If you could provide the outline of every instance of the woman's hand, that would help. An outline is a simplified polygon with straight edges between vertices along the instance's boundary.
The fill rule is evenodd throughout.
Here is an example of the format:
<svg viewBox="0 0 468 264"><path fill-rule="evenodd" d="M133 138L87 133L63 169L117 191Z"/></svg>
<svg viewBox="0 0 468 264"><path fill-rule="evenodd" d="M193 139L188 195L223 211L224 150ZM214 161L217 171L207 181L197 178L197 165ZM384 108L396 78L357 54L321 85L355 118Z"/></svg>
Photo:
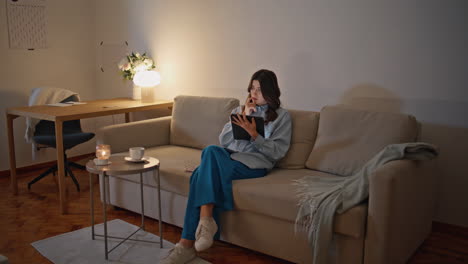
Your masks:
<svg viewBox="0 0 468 264"><path fill-rule="evenodd" d="M244 113L245 115L249 115L256 111L256 104L254 100L249 96L248 97L245 103Z"/></svg>
<svg viewBox="0 0 468 264"><path fill-rule="evenodd" d="M258 135L258 133L256 129L256 123L254 118L250 119L253 120L250 122L247 118L245 113L244 111L243 115L237 114L237 118L235 115L233 118L233 123L241 127L245 130L246 130L253 140L255 140Z"/></svg>

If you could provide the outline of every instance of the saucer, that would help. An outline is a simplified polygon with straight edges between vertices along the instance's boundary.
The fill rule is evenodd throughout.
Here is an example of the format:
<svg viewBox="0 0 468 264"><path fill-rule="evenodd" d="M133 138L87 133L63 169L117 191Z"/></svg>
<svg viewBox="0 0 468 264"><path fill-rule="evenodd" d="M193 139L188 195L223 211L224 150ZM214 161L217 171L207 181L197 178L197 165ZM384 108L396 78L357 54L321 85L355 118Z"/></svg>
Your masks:
<svg viewBox="0 0 468 264"><path fill-rule="evenodd" d="M148 157L143 157L142 159L136 160L138 159L133 159L130 157L124 157L125 160L131 162L137 163L144 162L148 160Z"/></svg>
<svg viewBox="0 0 468 264"><path fill-rule="evenodd" d="M99 166L103 166L111 164L111 161L107 160L100 160L96 158L94 158L93 161L95 165Z"/></svg>

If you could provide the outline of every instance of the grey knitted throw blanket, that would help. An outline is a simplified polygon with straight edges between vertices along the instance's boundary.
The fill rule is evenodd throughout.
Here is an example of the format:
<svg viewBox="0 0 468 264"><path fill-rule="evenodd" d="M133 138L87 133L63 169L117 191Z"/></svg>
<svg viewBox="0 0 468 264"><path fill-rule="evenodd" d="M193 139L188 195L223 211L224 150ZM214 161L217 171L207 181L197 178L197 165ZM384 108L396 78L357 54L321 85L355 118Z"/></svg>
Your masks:
<svg viewBox="0 0 468 264"><path fill-rule="evenodd" d="M312 247L313 261L314 264L322 264L326 263L329 250L333 235L333 221L335 212L342 213L368 198L369 192L369 176L377 169L389 161L401 159L418 160L427 160L435 158L438 154L437 148L431 144L416 142L414 143L393 144L387 146L364 165L356 174L346 177L324 177L308 176L298 180L294 181L299 199L299 210L296 219L296 227L302 227L307 233L309 241Z"/></svg>

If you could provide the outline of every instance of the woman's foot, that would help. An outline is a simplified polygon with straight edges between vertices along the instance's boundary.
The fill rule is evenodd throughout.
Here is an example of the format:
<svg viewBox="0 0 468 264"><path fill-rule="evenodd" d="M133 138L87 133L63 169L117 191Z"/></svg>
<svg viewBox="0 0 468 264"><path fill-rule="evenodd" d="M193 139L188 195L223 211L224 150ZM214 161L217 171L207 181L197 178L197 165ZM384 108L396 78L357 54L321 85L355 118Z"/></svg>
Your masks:
<svg viewBox="0 0 468 264"><path fill-rule="evenodd" d="M178 242L175 246L169 253L165 258L160 261L160 264L184 264L196 258L196 252L194 248L192 247L188 248L179 243Z"/></svg>
<svg viewBox="0 0 468 264"><path fill-rule="evenodd" d="M212 217L201 217L197 228L195 236L196 236L196 240L194 246L196 251L200 252L205 250L211 247L213 243L213 238L216 233L218 229L218 227L215 221Z"/></svg>

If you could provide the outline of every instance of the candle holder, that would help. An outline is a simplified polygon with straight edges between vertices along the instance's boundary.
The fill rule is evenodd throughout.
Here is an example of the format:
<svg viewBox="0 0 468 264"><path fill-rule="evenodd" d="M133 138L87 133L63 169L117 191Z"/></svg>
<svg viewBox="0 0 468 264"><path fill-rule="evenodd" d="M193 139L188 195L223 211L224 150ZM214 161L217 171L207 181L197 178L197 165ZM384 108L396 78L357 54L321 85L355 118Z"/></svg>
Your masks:
<svg viewBox="0 0 468 264"><path fill-rule="evenodd" d="M110 164L110 163L109 159L111 154L111 150L110 145L102 144L98 144L96 147L96 158L94 159L94 163L97 165L106 165Z"/></svg>

